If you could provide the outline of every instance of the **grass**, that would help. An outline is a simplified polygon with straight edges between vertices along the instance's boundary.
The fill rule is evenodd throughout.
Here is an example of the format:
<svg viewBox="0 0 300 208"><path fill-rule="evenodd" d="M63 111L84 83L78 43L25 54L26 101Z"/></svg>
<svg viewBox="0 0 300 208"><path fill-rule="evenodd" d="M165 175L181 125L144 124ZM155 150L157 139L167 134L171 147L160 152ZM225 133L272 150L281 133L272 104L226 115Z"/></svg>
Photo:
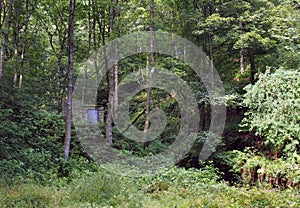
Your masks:
<svg viewBox="0 0 300 208"><path fill-rule="evenodd" d="M16 183L9 185L2 183L0 190L0 207L14 208L16 207L25 208L56 207L54 208L65 207L121 207L140 208L138 207L160 208L175 207L182 208L205 207L300 207L300 193L296 190L284 190L250 187L241 187L229 186L224 182L216 182L211 176L205 177L209 172L195 170L172 169L163 174L136 179L116 176L108 172L101 170L95 173L91 173L62 186L52 185L40 185L35 182L23 183Z"/></svg>
<svg viewBox="0 0 300 208"><path fill-rule="evenodd" d="M207 186L203 184L202 189L196 190L192 190L181 188L172 188L167 191L157 192L151 195L151 199L146 207L178 207L182 208L199 207L268 207L300 207L300 195L295 192L291 191L286 191L270 190L254 188L247 189L245 188L228 187L227 185L223 184L218 184Z"/></svg>

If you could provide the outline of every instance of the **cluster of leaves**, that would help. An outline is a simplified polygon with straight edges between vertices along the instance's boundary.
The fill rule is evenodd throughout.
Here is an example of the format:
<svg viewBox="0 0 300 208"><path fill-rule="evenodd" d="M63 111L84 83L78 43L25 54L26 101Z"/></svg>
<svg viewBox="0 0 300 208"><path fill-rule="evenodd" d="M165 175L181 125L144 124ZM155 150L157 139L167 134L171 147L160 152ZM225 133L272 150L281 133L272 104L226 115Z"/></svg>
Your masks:
<svg viewBox="0 0 300 208"><path fill-rule="evenodd" d="M5 93L3 89L1 96L0 109L0 162L1 174L0 178L8 181L34 179L43 182L49 181L55 178L68 176L75 174L76 170L91 169L88 160L82 157L83 152L79 145L74 141L72 147L73 159L67 162L62 159L63 149L64 123L61 114L44 110L42 106L38 105L40 99L33 95L30 96L17 90L7 90ZM74 173L70 172L75 171Z"/></svg>
<svg viewBox="0 0 300 208"><path fill-rule="evenodd" d="M254 85L250 85L245 88L247 92L244 99L243 104L248 108L241 126L246 128L251 131L254 130L258 136L262 136L264 137L263 141L264 145L270 145L274 150L287 155L291 153L299 152L300 125L299 127L300 119L300 72L297 70L294 71L281 69L272 74L268 72L264 74L260 74L258 82Z"/></svg>
<svg viewBox="0 0 300 208"><path fill-rule="evenodd" d="M289 70L279 69L272 73L269 71L259 74L257 82L253 85L249 85L245 88L246 92L243 98L242 104L247 110L240 125L243 131L248 132L253 132L256 136L250 137L248 134L248 139L253 139L251 147L242 150L233 150L226 153L218 154L217 159L221 160L223 165L227 165L231 167L231 171L239 175L245 184L251 183L254 184L260 183L267 184L278 187L295 187L299 186L300 172L299 150L300 128L299 124L300 120L300 96L300 78L299 70Z"/></svg>
<svg viewBox="0 0 300 208"><path fill-rule="evenodd" d="M250 148L246 148L244 151L240 151L236 150L230 151L223 155L223 159L228 165L232 167L231 171L236 174L239 175L241 180L246 184L254 184L271 186L279 188L299 188L300 180L300 157L296 154L292 157L286 159L284 158L280 158L276 160L273 160L264 156L264 155Z"/></svg>

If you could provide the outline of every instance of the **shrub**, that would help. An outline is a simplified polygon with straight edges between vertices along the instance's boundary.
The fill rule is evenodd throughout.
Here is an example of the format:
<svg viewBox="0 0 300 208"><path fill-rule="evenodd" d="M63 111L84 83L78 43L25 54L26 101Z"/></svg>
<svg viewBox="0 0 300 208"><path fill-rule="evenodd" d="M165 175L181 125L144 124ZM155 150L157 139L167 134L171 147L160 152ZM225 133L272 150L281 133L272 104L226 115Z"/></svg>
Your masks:
<svg viewBox="0 0 300 208"><path fill-rule="evenodd" d="M296 71L279 69L274 73L267 72L259 75L259 79L255 85L250 85L245 88L246 92L243 103L248 109L242 122L242 127L246 127L247 130L253 130L257 133L255 134L263 137L264 145L268 145L275 151L288 155L289 153L299 151L300 127L300 70L294 70Z"/></svg>

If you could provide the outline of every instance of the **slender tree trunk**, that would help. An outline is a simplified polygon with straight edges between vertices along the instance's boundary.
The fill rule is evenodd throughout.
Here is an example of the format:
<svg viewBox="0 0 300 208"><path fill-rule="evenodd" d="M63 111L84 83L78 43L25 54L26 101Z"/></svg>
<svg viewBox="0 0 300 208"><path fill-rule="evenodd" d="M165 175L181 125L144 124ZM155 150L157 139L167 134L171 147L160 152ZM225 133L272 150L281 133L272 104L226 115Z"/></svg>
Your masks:
<svg viewBox="0 0 300 208"><path fill-rule="evenodd" d="M242 75L245 71L244 64L244 50L242 47L240 50L240 72Z"/></svg>
<svg viewBox="0 0 300 208"><path fill-rule="evenodd" d="M4 63L5 59L4 50L1 46L0 51L0 86L1 88L3 77L5 64Z"/></svg>
<svg viewBox="0 0 300 208"><path fill-rule="evenodd" d="M96 21L96 19L100 17L98 15L95 10L94 12L93 25L93 38L94 54L94 67L96 75L96 82L97 84L99 80L99 76L98 61L98 55L97 51L98 47L97 41L96 24L97 19ZM96 99L97 93L96 91L95 99ZM98 5L93 5L96 6Z"/></svg>
<svg viewBox="0 0 300 208"><path fill-rule="evenodd" d="M18 56L19 50L19 37L20 27L19 23L20 9L20 1L16 1L18 2L15 2L15 10L14 14L15 14L14 18L15 18L14 30L15 48L15 60L14 73L13 84L15 88L17 85L18 70L19 64L19 54Z"/></svg>
<svg viewBox="0 0 300 208"><path fill-rule="evenodd" d="M205 130L206 116L205 107L206 109L205 101L201 102L200 114L200 118L199 125L201 130L203 131Z"/></svg>
<svg viewBox="0 0 300 208"><path fill-rule="evenodd" d="M240 50L240 71L242 75L245 71L244 64L244 50L243 45ZM244 29L242 21L239 22L241 36L244 32Z"/></svg>
<svg viewBox="0 0 300 208"><path fill-rule="evenodd" d="M114 103L113 112L116 112L118 107L118 64L115 64L114 67L113 71L114 69ZM116 116L115 113L114 116Z"/></svg>
<svg viewBox="0 0 300 208"><path fill-rule="evenodd" d="M115 64L109 69L108 76L108 88L109 86L108 95L108 106L107 113L106 132L106 138L107 142L112 143L113 139L112 130L113 117L114 101L114 91L115 93L114 86L114 75L116 68L116 64ZM111 38L113 34L113 32L115 21L115 5L117 4L117 0L111 0L110 15L110 26L109 30L110 36ZM113 52L114 53L115 53L111 48L110 53L110 57L113 58L114 58Z"/></svg>
<svg viewBox="0 0 300 208"><path fill-rule="evenodd" d="M148 85L146 103L146 108L145 112L146 118L144 128L144 132L147 133L150 127L150 114L151 100L151 96L152 86L151 88L152 82L152 76L155 71L155 60L154 53L155 49L154 40L154 32L155 28L153 22L150 27L151 37L150 48L151 46L151 52L150 56L151 62L151 69L148 73ZM154 8L154 0L151 0L150 3L150 16L152 21L154 21L155 17ZM147 143L143 145L147 145Z"/></svg>
<svg viewBox="0 0 300 208"><path fill-rule="evenodd" d="M2 29L2 16L3 2L5 0L0 0L0 29Z"/></svg>
<svg viewBox="0 0 300 208"><path fill-rule="evenodd" d="M136 40L138 44L137 44L138 46L136 50L137 50L137 54L140 54L138 55L139 57L138 67L140 78L140 79L144 81L144 78L142 70L141 64L143 57L143 55L141 53L142 49L140 45L139 37L137 34L137 40ZM133 69L132 72L134 72Z"/></svg>
<svg viewBox="0 0 300 208"><path fill-rule="evenodd" d="M0 51L0 88L1 86L1 85L3 73L4 65L3 67L4 57L4 51L3 44L1 44ZM2 17L3 1L5 0L0 0L0 30L2 31ZM4 14L3 16L3 21L4 19Z"/></svg>
<svg viewBox="0 0 300 208"><path fill-rule="evenodd" d="M206 32L204 32L203 36L202 49L205 54L209 53L208 52L207 47L207 38L208 40L207 36L208 36ZM203 5L202 10L204 19L206 19L208 16L208 11L207 11L208 9L206 5Z"/></svg>
<svg viewBox="0 0 300 208"><path fill-rule="evenodd" d="M213 82L214 75L213 71L214 61L213 46L213 37L210 33L209 36L209 52L210 62L211 76Z"/></svg>
<svg viewBox="0 0 300 208"><path fill-rule="evenodd" d="M107 142L112 143L113 139L112 130L113 114L113 110L114 92L114 82L113 84L114 78L114 67L112 67L109 69L108 76L109 88L108 103L107 116L106 133L106 138Z"/></svg>
<svg viewBox="0 0 300 208"><path fill-rule="evenodd" d="M24 65L24 61L25 63L24 57L26 52L27 42L27 38L29 23L30 19L29 8L29 0L26 0L26 21L25 25L24 34L23 42L21 56L21 62L19 78L19 88L23 87L22 86L23 79Z"/></svg>
<svg viewBox="0 0 300 208"><path fill-rule="evenodd" d="M0 50L0 60L1 64L0 69L0 86L2 85L3 79L5 68L5 55L7 48L9 40L9 33L11 22L12 11L13 5L13 0L10 0L8 14L7 18L5 31L4 34L4 38L2 44L2 46Z"/></svg>
<svg viewBox="0 0 300 208"><path fill-rule="evenodd" d="M113 112L114 112L116 112L118 107L118 84L119 86L118 79L118 64L115 64L114 67L114 95L114 99ZM119 17L117 12L115 8L114 10L114 25L115 23L115 22L118 18ZM115 4L117 4L117 0L115 2ZM114 117L115 116L117 115L114 113ZM117 51L114 52L117 54Z"/></svg>
<svg viewBox="0 0 300 208"><path fill-rule="evenodd" d="M184 46L183 51L184 49L183 54L183 61L186 62L187 58L186 50L186 46Z"/></svg>
<svg viewBox="0 0 300 208"><path fill-rule="evenodd" d="M87 57L85 58L89 59L91 47L92 30L91 25L91 0L88 0L88 44ZM85 67L84 74L85 72L84 79L83 95L82 98L82 105L83 105L85 101L85 97L87 84L88 77L87 72L88 68L88 64L86 62Z"/></svg>
<svg viewBox="0 0 300 208"><path fill-rule="evenodd" d="M68 42L69 46L68 59L68 91L67 106L66 127L65 137L64 146L64 159L68 161L70 149L71 133L71 127L72 107L72 103L73 83L72 85L73 79L72 80L73 74L73 66L74 44L73 40L74 26L74 20L75 4L75 0L70 0L69 26L68 33Z"/></svg>
<svg viewBox="0 0 300 208"><path fill-rule="evenodd" d="M201 112L200 121L199 125L201 130L204 131L206 127L206 116L207 118L206 109L206 101L202 101L204 102L201 102L201 106L200 110ZM208 55L209 49L208 51L208 46L209 38L207 33L205 32L204 32L202 40L202 49L205 54ZM203 16L205 20L208 16L208 9L206 5L203 5L202 10Z"/></svg>
<svg viewBox="0 0 300 208"><path fill-rule="evenodd" d="M3 13L3 20L2 19L2 14L3 4L3 0L0 0L0 31L2 31L2 28L3 22L1 22L4 21L4 16L5 16ZM2 63L0 59L0 65ZM2 48L1 46L0 49Z"/></svg>

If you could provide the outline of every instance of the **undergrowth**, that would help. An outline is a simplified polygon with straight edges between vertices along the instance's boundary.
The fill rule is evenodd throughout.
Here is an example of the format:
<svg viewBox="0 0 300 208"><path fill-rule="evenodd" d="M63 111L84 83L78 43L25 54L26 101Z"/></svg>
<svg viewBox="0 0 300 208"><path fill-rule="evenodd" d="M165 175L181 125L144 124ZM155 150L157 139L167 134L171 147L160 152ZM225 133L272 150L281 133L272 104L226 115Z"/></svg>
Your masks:
<svg viewBox="0 0 300 208"><path fill-rule="evenodd" d="M199 207L300 207L300 193L296 190L289 189L283 190L252 187L246 187L228 186L224 181L218 181L216 170L211 165L206 168L201 170L191 169L187 170L180 168L172 168L159 173L155 175L151 175L138 178L131 177L123 177L116 175L101 168L96 172L91 172L66 184L61 185L57 184L42 185L33 181L25 183L20 183L9 184L2 182L0 190L0 207L20 207L24 208L39 207L121 207L163 207L178 207L182 208Z"/></svg>

